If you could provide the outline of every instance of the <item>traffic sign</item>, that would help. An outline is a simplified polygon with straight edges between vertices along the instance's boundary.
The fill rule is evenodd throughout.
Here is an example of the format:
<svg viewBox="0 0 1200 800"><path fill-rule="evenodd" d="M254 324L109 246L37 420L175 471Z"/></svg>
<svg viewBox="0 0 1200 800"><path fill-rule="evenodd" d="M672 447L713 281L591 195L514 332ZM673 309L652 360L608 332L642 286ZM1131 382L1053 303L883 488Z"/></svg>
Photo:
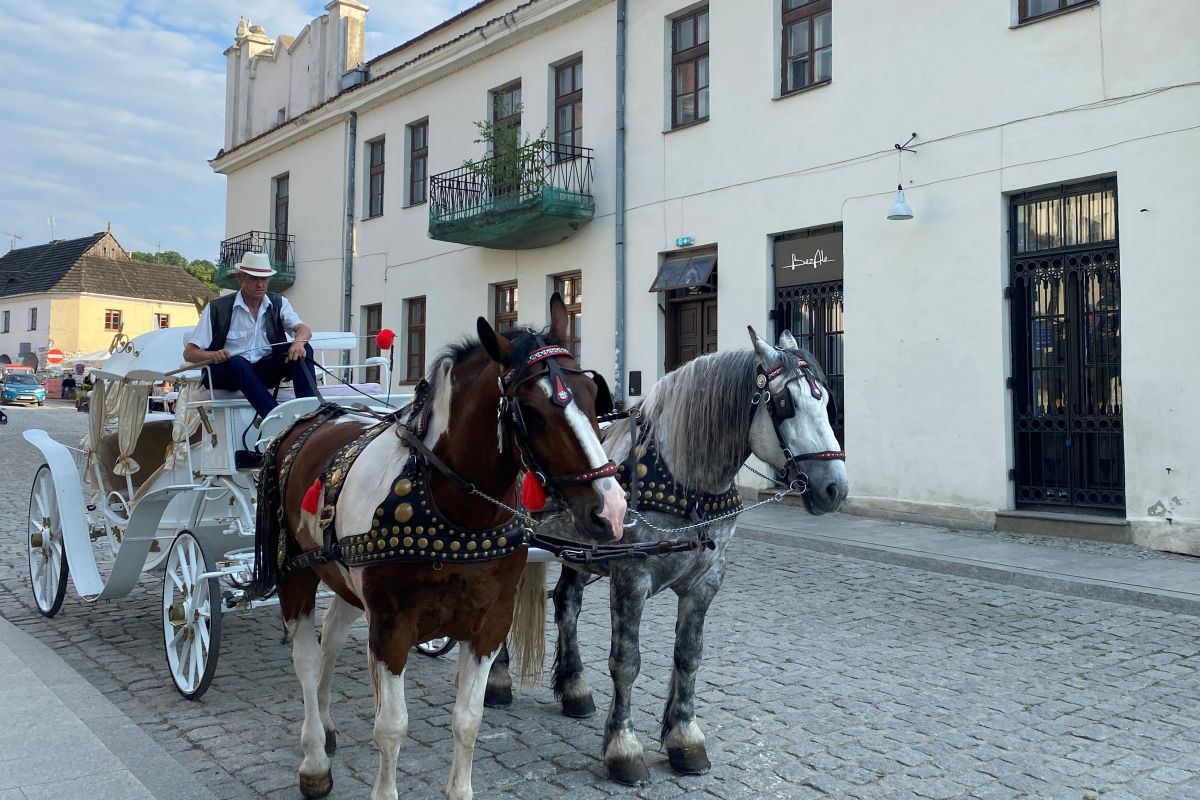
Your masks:
<svg viewBox="0 0 1200 800"><path fill-rule="evenodd" d="M56 365L61 364L64 358L64 354L62 350L58 349L50 349L46 355L46 362L50 365Z"/></svg>

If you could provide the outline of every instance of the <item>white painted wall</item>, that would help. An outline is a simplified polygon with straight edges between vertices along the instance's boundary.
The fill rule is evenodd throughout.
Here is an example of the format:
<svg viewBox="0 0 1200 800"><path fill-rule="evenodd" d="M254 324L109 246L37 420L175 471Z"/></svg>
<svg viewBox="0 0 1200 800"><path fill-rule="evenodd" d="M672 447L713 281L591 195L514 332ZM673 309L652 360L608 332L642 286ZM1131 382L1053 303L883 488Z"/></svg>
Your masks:
<svg viewBox="0 0 1200 800"><path fill-rule="evenodd" d="M1200 393L1196 362L1200 317L1192 310L1200 281L1190 264L1199 244L1194 195L1200 162L1200 52L1187 37L1200 26L1200 4L1110 0L1036 23L1013 27L1015 4L929 0L920 11L876 3L835 2L833 83L779 99L779 16L774 2L711 2L711 120L667 133L667 19L689 6L665 0L628 4L627 370L641 370L646 386L664 369L663 323L656 296L647 292L662 253L681 235L719 248L719 347L746 347L746 324L770 332L772 235L841 222L845 244L846 414L853 504L866 508L932 513L984 524L1014 503L1007 473L1012 457L1008 308L1007 195L1033 188L1117 176L1123 296L1123 359L1128 517L1140 542L1200 554L1200 438L1188 398ZM354 308L383 299L385 324L400 329L403 299L427 295L429 352L474 328L474 317L490 313L489 285L518 278L522 320L543 323L549 274L581 268L584 282L584 362L611 374L613 358L615 3L602 0L541 0L489 26L485 23L514 3L491 3L427 38L440 48L412 61L425 41L372 65L373 76L410 61L410 65L329 103L306 122L216 162L229 176L229 235L263 226L269 206L270 177L292 164L293 228L320 257L289 293L303 315L332 314L340 264L345 115L355 109L359 127ZM428 240L426 206L403 208L405 124L429 117L431 174L481 154L470 121L486 117L488 89L522 78L527 133L548 125L549 65L578 51L584 54L585 145L595 147L596 219L566 243L539 250L495 251ZM363 142L383 134L388 142L384 217L362 221ZM895 149L915 130L917 154L904 156L903 182L917 218L900 223L884 219L897 180Z"/></svg>
<svg viewBox="0 0 1200 800"><path fill-rule="evenodd" d="M0 333L0 355L7 355L13 364L23 363L20 353L20 343L29 343L31 352L41 358L49 347L50 305L50 296L45 294L0 298L0 330L3 330L2 320L4 311L8 311L10 318L9 333ZM30 309L37 309L36 330L28 330Z"/></svg>

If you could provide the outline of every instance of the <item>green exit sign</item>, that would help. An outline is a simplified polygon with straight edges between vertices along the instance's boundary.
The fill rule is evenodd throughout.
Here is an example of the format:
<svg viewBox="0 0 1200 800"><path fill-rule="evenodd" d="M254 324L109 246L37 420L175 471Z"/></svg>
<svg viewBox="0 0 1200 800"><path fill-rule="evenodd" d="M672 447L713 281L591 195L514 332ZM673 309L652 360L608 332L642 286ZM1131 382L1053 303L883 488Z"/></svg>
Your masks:
<svg viewBox="0 0 1200 800"><path fill-rule="evenodd" d="M675 245L678 247L691 247L694 243L694 238L691 236L684 236L678 237L675 241Z"/></svg>

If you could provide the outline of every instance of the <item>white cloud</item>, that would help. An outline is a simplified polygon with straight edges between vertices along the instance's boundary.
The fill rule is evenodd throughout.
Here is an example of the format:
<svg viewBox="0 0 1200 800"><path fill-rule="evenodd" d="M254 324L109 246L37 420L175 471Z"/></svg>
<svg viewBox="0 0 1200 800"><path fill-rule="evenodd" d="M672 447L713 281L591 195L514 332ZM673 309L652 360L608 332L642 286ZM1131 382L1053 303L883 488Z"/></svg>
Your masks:
<svg viewBox="0 0 1200 800"><path fill-rule="evenodd" d="M240 14L250 17L273 37L297 34L311 19L324 12L321 0L57 0L53 2L7 3L0 38L0 139L5 149L0 165L0 231L21 234L25 246L49 239L48 215L56 217L55 237L74 238L100 230L110 221L120 242L129 250L175 249L192 258L214 258L224 231L224 177L212 174L207 162L223 144L225 49L231 42ZM368 56L378 55L475 4L476 0L377 0L368 16Z"/></svg>

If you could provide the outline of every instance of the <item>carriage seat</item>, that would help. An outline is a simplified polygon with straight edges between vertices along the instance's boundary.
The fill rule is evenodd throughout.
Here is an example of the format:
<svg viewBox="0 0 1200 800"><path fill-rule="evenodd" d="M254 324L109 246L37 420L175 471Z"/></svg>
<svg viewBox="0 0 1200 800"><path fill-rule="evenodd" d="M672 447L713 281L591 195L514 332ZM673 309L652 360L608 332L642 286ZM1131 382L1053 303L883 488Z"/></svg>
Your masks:
<svg viewBox="0 0 1200 800"><path fill-rule="evenodd" d="M130 476L135 493L164 463L168 444L172 441L172 430L173 424L171 420L151 420L144 424L131 456L141 468ZM124 493L126 485L124 476L117 475L113 470L119 455L118 433L114 432L104 436L95 450L107 490L116 490Z"/></svg>
<svg viewBox="0 0 1200 800"><path fill-rule="evenodd" d="M352 384L353 388L339 383L318 387L323 397L358 397L365 400L359 392L372 396L382 395L385 391L379 383L370 383ZM221 389L211 390L205 387L199 387L192 392L191 401L224 400L236 400L243 399L242 393L235 390L225 390ZM296 398L293 388L289 386L279 387L277 399L280 403Z"/></svg>

